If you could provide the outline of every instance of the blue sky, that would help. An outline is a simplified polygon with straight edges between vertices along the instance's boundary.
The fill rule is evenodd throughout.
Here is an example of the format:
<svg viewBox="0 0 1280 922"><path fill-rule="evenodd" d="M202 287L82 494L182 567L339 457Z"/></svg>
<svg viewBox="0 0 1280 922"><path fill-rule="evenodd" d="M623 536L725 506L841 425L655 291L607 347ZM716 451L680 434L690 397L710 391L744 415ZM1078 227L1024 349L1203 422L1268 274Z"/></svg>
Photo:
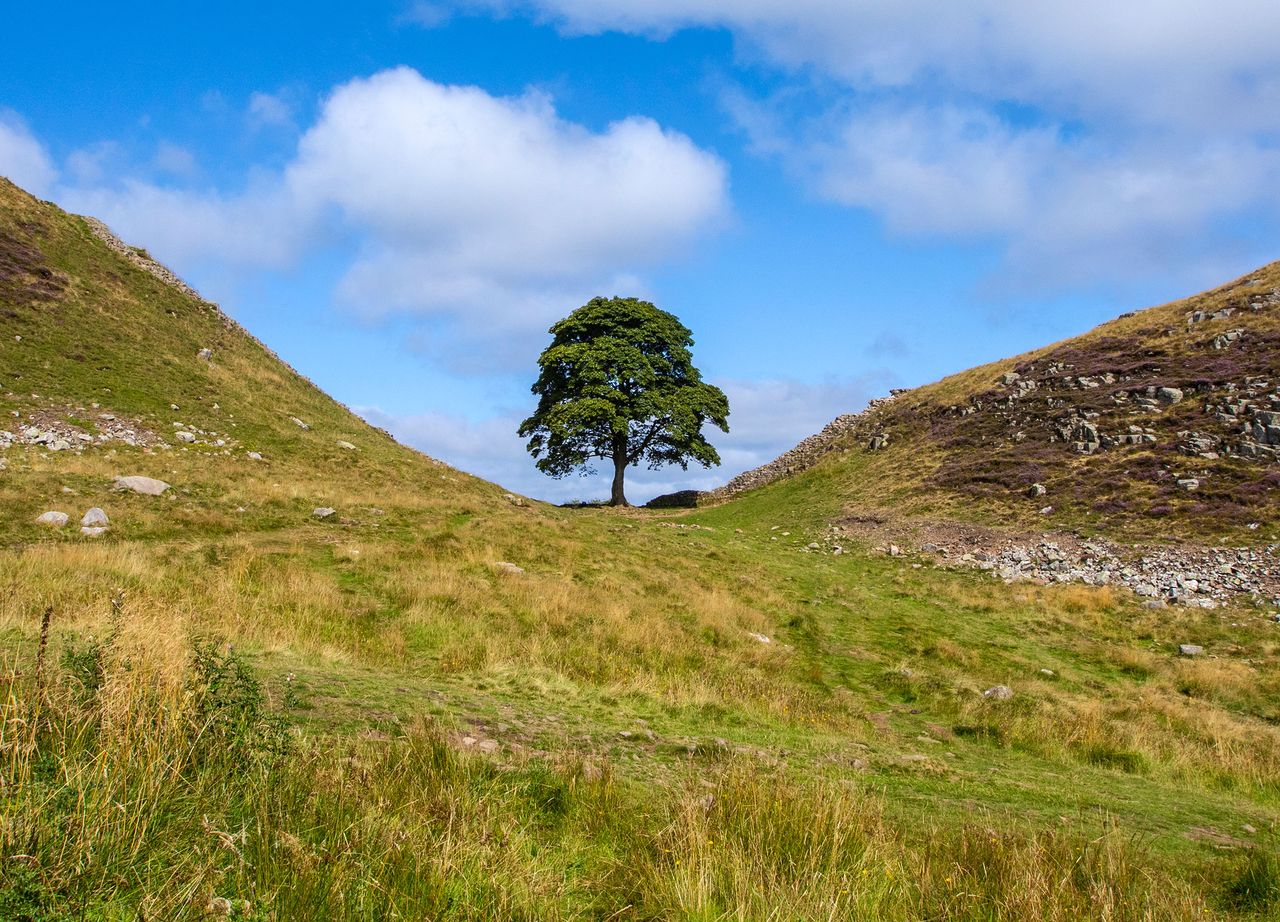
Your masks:
<svg viewBox="0 0 1280 922"><path fill-rule="evenodd" d="M171 266L332 395L428 453L537 497L559 500L605 495L600 479L549 480L536 472L513 431L534 402L528 391L549 324L595 294L637 294L677 314L695 331L697 364L731 395L731 434L715 436L725 462L719 470L631 472L633 501L684 486L711 486L768 459L868 398L1077 333L1120 312L1207 288L1275 258L1280 193L1280 5L1255 0L1098 2L800 0L785 5L763 0L390 0L386 2L162 5L133 16L99 4L30 4L8 11L0 48L0 173L71 210L94 214Z"/></svg>

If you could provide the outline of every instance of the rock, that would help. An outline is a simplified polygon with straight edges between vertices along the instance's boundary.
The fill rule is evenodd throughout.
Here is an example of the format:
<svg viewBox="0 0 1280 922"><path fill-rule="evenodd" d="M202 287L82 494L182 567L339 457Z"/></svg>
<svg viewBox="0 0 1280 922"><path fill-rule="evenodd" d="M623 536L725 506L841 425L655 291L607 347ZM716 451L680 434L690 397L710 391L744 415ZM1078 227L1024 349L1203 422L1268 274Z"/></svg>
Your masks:
<svg viewBox="0 0 1280 922"><path fill-rule="evenodd" d="M748 635L761 644L771 644L772 642L771 638L761 633L755 632L748 632Z"/></svg>
<svg viewBox="0 0 1280 922"><path fill-rule="evenodd" d="M521 567L513 563L502 561L494 563L494 569L501 573L516 576L524 575L526 571Z"/></svg>
<svg viewBox="0 0 1280 922"><path fill-rule="evenodd" d="M1042 484L1038 483L1034 483L1027 489L1027 496L1033 498L1044 496L1047 492L1047 488Z"/></svg>
<svg viewBox="0 0 1280 922"><path fill-rule="evenodd" d="M327 519L335 514L335 509L328 507L318 507L313 510L312 516L322 519Z"/></svg>
<svg viewBox="0 0 1280 922"><path fill-rule="evenodd" d="M526 505L525 501L520 497L510 493L505 493L504 497L512 506L523 507Z"/></svg>
<svg viewBox="0 0 1280 922"><path fill-rule="evenodd" d="M170 488L170 484L158 479L137 475L116 477L112 488L118 491L131 491L139 494L155 496L161 495Z"/></svg>
<svg viewBox="0 0 1280 922"><path fill-rule="evenodd" d="M87 537L98 537L110 530L106 527L99 526L97 527L87 527L87 526L80 529L81 534Z"/></svg>
<svg viewBox="0 0 1280 922"><path fill-rule="evenodd" d="M1187 492L1198 490L1201 482L1196 478L1183 478L1176 481L1176 487L1180 490Z"/></svg>
<svg viewBox="0 0 1280 922"><path fill-rule="evenodd" d="M902 556L902 551L900 547L895 544L891 544L889 547L889 554L894 557Z"/></svg>
<svg viewBox="0 0 1280 922"><path fill-rule="evenodd" d="M1182 390L1174 387L1159 387L1156 392L1156 398L1165 403L1172 404L1176 404L1182 401L1184 394Z"/></svg>
<svg viewBox="0 0 1280 922"><path fill-rule="evenodd" d="M38 516L34 521L38 524L45 525L54 528L61 528L65 526L69 520L69 514L59 511L47 511Z"/></svg>
<svg viewBox="0 0 1280 922"><path fill-rule="evenodd" d="M188 431L182 430L175 433L175 437L178 441L186 443L194 443L196 440L196 436Z"/></svg>
<svg viewBox="0 0 1280 922"><path fill-rule="evenodd" d="M1021 375L1016 372L1011 371L1004 373L1001 377L1001 383L1007 386L1015 383L1021 379Z"/></svg>
<svg viewBox="0 0 1280 922"><path fill-rule="evenodd" d="M881 434L873 437L868 444L868 449L871 451L878 451L882 450L888 446L888 436Z"/></svg>
<svg viewBox="0 0 1280 922"><path fill-rule="evenodd" d="M983 692L984 698L995 700L1009 700L1015 695L1011 688L1005 685L997 685Z"/></svg>
<svg viewBox="0 0 1280 922"><path fill-rule="evenodd" d="M253 451L247 452L247 459L255 461L260 461L264 458L259 452Z"/></svg>
<svg viewBox="0 0 1280 922"><path fill-rule="evenodd" d="M1144 601L1142 606L1144 609L1155 610L1167 608L1167 604L1163 600L1156 599Z"/></svg>
<svg viewBox="0 0 1280 922"><path fill-rule="evenodd" d="M81 525L87 527L106 527L110 525L109 519L104 510L99 507L92 507L82 516Z"/></svg>
<svg viewBox="0 0 1280 922"><path fill-rule="evenodd" d="M198 358L207 361L211 361L213 354L211 348L201 348L197 354Z"/></svg>
<svg viewBox="0 0 1280 922"><path fill-rule="evenodd" d="M290 417L290 421L297 425L300 428L305 431L308 431L312 428L306 422L296 417Z"/></svg>
<svg viewBox="0 0 1280 922"><path fill-rule="evenodd" d="M817 542L810 542L806 547L806 549L812 551L821 549L821 545Z"/></svg>
<svg viewBox="0 0 1280 922"><path fill-rule="evenodd" d="M1179 644L1179 654L1188 657L1193 657L1204 652L1203 646L1193 644Z"/></svg>
<svg viewBox="0 0 1280 922"><path fill-rule="evenodd" d="M342 440L337 440L337 447L347 450L352 451L356 450L356 446L348 441Z"/></svg>
<svg viewBox="0 0 1280 922"><path fill-rule="evenodd" d="M1039 673L1048 677L1052 677L1057 674L1052 670L1047 668L1042 668L1038 670Z"/></svg>
<svg viewBox="0 0 1280 922"><path fill-rule="evenodd" d="M488 753L495 753L499 748L500 744L496 740L486 739L478 743L477 748L481 751Z"/></svg>

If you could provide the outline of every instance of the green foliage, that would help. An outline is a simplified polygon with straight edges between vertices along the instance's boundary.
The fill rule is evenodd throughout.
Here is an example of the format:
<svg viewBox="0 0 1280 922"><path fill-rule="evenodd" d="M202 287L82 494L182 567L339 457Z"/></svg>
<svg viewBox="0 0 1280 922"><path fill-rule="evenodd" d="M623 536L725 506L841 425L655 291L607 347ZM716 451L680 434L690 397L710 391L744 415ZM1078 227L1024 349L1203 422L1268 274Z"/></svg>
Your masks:
<svg viewBox="0 0 1280 922"><path fill-rule="evenodd" d="M204 738L218 744L220 749L250 756L281 756L289 750L289 739L283 721L271 711L262 685L245 659L230 645L206 639L193 644L191 688L197 701L196 714L205 727Z"/></svg>
<svg viewBox="0 0 1280 922"><path fill-rule="evenodd" d="M653 304L631 298L596 298L550 328L554 339L538 360L542 372L531 390L540 397L536 412L522 423L518 434L529 439L528 448L541 471L557 478L590 466L592 459L612 460L616 472L643 462L653 469L669 463L686 468L691 460L708 467L720 463L718 453L702 434L703 424L709 422L727 433L728 401L721 390L704 382L691 357L692 333L672 314L659 310Z"/></svg>

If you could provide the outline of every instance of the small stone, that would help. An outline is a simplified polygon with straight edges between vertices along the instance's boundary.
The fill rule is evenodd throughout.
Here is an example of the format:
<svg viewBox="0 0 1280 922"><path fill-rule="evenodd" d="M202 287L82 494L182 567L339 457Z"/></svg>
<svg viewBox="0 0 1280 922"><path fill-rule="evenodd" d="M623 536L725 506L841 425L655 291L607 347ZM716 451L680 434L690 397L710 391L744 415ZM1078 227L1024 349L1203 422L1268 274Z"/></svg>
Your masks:
<svg viewBox="0 0 1280 922"><path fill-rule="evenodd" d="M902 556L902 551L900 547L895 544L891 544L889 547L889 554L894 557Z"/></svg>
<svg viewBox="0 0 1280 922"><path fill-rule="evenodd" d="M194 443L196 440L196 436L191 432L183 430L175 433L175 437L178 441L186 443Z"/></svg>
<svg viewBox="0 0 1280 922"><path fill-rule="evenodd" d="M342 440L338 440L336 444L340 448L345 450L352 451L356 450L356 446L348 441Z"/></svg>
<svg viewBox="0 0 1280 922"><path fill-rule="evenodd" d="M1242 831L1249 835L1253 835L1257 833L1257 828L1250 824L1246 823L1241 826Z"/></svg>
<svg viewBox="0 0 1280 922"><path fill-rule="evenodd" d="M995 700L1009 700L1015 695L1011 688L1005 685L997 685L983 692L984 698Z"/></svg>
<svg viewBox="0 0 1280 922"><path fill-rule="evenodd" d="M296 417L290 417L290 420L300 428L305 431L309 431L311 427L307 423L300 419Z"/></svg>
<svg viewBox="0 0 1280 922"><path fill-rule="evenodd" d="M80 531L83 536L90 537L98 537L110 530L106 527L81 527Z"/></svg>
<svg viewBox="0 0 1280 922"><path fill-rule="evenodd" d="M263 457L260 452L255 451L251 451L247 453L247 459L255 461L261 461Z"/></svg>
<svg viewBox="0 0 1280 922"><path fill-rule="evenodd" d="M1035 498L1043 496L1047 493L1047 488L1042 484L1038 483L1034 483L1027 489L1027 495L1032 498Z"/></svg>
<svg viewBox="0 0 1280 922"><path fill-rule="evenodd" d="M1053 670L1046 668L1042 668L1038 670L1039 674L1051 677L1055 676L1056 674Z"/></svg>
<svg viewBox="0 0 1280 922"><path fill-rule="evenodd" d="M312 516L323 519L329 518L334 515L336 510L330 507L318 507L313 510Z"/></svg>
<svg viewBox="0 0 1280 922"><path fill-rule="evenodd" d="M761 644L771 644L772 642L771 638L761 633L755 632L748 632L748 635Z"/></svg>
<svg viewBox="0 0 1280 922"><path fill-rule="evenodd" d="M1179 654L1188 657L1193 657L1204 652L1203 646L1193 644L1179 644Z"/></svg>
<svg viewBox="0 0 1280 922"><path fill-rule="evenodd" d="M211 348L201 348L197 354L198 358L207 361L211 361L213 354Z"/></svg>
<svg viewBox="0 0 1280 922"><path fill-rule="evenodd" d="M1163 609L1167 607L1167 605L1163 600L1157 599L1144 601L1142 607L1151 610Z"/></svg>
<svg viewBox="0 0 1280 922"><path fill-rule="evenodd" d="M59 511L47 511L38 516L34 521L38 524L45 525L54 528L61 528L65 526L69 520L69 514Z"/></svg>
<svg viewBox="0 0 1280 922"><path fill-rule="evenodd" d="M104 527L109 526L110 522L108 517L104 510L99 507L92 507L83 516L81 522L81 526L92 527Z"/></svg>
<svg viewBox="0 0 1280 922"><path fill-rule="evenodd" d="M495 570L505 574L517 576L525 574L525 570L521 567L513 563L504 561L499 561L493 565Z"/></svg>
<svg viewBox="0 0 1280 922"><path fill-rule="evenodd" d="M1184 396L1183 391L1177 388L1169 387L1159 387L1156 393L1157 398L1163 402L1171 404L1180 403Z"/></svg>
<svg viewBox="0 0 1280 922"><path fill-rule="evenodd" d="M118 491L131 491L139 494L155 496L161 495L170 488L170 484L161 480L144 476L132 475L132 476L115 477L113 488Z"/></svg>
<svg viewBox="0 0 1280 922"><path fill-rule="evenodd" d="M479 742L477 748L481 751L488 753L496 752L499 749L500 745L498 741L490 739L486 739Z"/></svg>

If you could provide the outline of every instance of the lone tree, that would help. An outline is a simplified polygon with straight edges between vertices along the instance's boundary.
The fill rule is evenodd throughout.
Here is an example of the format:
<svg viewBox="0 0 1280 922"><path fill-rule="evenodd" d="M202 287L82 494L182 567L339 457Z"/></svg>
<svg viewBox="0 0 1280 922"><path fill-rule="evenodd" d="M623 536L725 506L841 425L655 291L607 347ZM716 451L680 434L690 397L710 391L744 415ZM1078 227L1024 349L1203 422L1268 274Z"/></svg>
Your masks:
<svg viewBox="0 0 1280 922"><path fill-rule="evenodd" d="M609 459L615 465L610 505L627 506L624 488L625 468L645 461L651 470L671 462L687 469L690 459L708 467L721 463L717 451L700 433L706 421L728 433L728 401L721 389L703 382L691 359L692 333L675 316L639 299L597 297L550 328L554 339L538 359L541 372L531 391L540 397L536 411L518 429L541 472L560 478L577 469L593 474L592 459Z"/></svg>

